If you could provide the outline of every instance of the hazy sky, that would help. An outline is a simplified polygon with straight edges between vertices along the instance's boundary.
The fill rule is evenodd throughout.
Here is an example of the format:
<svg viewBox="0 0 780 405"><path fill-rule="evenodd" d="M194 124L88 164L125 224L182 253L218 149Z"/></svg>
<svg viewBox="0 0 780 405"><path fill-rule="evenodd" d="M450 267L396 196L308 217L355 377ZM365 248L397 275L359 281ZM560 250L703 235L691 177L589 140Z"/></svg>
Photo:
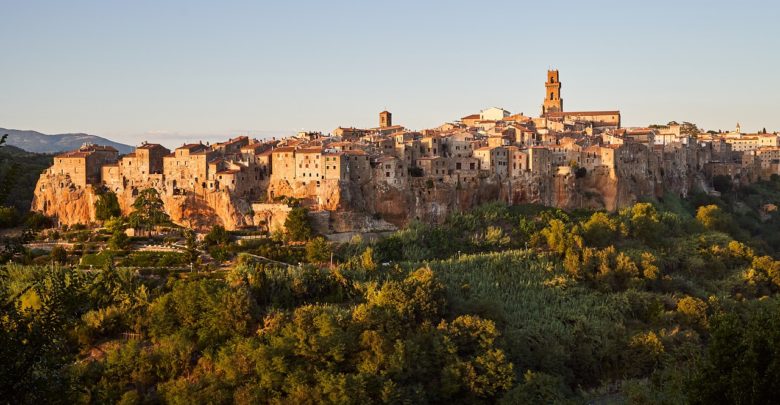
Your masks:
<svg viewBox="0 0 780 405"><path fill-rule="evenodd" d="M687 119L707 129L732 128L738 120L745 130L780 130L780 4L770 1L471 1L159 1L70 1L0 0L0 127L37 130L48 133L87 132L131 143L147 140L174 144L184 140L250 133L254 135L289 133L300 129L329 131L338 126L376 126L378 112L385 108L393 112L395 122L416 129L430 127L491 106L537 115L543 98L546 68L560 68L565 110L621 109L625 126Z"/></svg>

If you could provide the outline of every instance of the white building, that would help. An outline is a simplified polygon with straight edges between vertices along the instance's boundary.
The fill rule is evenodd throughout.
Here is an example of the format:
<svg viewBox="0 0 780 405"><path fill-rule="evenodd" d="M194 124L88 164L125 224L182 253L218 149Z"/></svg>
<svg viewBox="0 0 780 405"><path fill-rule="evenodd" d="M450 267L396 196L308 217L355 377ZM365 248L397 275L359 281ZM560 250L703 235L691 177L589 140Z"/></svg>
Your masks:
<svg viewBox="0 0 780 405"><path fill-rule="evenodd" d="M510 112L501 108L495 107L491 107L480 112L480 120L487 121L487 120L494 121L501 120L509 116Z"/></svg>

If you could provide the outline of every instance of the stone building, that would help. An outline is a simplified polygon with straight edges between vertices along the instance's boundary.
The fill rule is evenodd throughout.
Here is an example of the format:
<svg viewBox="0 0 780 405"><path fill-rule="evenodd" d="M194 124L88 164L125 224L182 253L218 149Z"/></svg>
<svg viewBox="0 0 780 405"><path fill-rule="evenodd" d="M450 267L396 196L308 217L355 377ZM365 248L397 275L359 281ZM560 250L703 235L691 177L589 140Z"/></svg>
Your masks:
<svg viewBox="0 0 780 405"><path fill-rule="evenodd" d="M507 175L510 177L521 177L528 169L528 153L523 151L517 146L506 146L508 160L507 167Z"/></svg>
<svg viewBox="0 0 780 405"><path fill-rule="evenodd" d="M296 168L295 147L280 147L271 151L271 178L292 181L296 179Z"/></svg>
<svg viewBox="0 0 780 405"><path fill-rule="evenodd" d="M207 188L208 174L208 162L216 158L217 154L204 144L199 143L197 144L186 144L178 148L172 153L163 158L163 171L166 187L169 193L174 194L178 194L184 192L194 192L200 194Z"/></svg>
<svg viewBox="0 0 780 405"><path fill-rule="evenodd" d="M382 156L376 159L374 178L378 181L383 181L398 187L402 186L405 184L407 176L405 165L401 160L396 157L385 155L387 156Z"/></svg>
<svg viewBox="0 0 780 405"><path fill-rule="evenodd" d="M344 181L348 180L347 157L344 152L324 152L322 155L322 166L324 167L323 178L326 180L335 180Z"/></svg>
<svg viewBox="0 0 780 405"><path fill-rule="evenodd" d="M480 162L480 169L488 171L492 174L495 174L502 178L507 176L508 156L506 148L501 146L497 147L492 147L486 146L474 150L474 155Z"/></svg>
<svg viewBox="0 0 780 405"><path fill-rule="evenodd" d="M118 153L116 149L110 146L102 146L91 144L85 144L76 150L63 153L55 156L53 161L53 165L49 170L51 173L69 176L72 183L79 187L84 187L89 184L96 185L101 183L102 166L109 164L113 164L117 162Z"/></svg>

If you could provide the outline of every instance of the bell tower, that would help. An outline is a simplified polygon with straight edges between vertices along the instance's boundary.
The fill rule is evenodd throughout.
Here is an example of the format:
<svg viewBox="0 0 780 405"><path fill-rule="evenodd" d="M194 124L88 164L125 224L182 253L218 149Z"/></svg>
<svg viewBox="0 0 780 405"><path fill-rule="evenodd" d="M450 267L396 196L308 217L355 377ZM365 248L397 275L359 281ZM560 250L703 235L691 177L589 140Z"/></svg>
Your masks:
<svg viewBox="0 0 780 405"><path fill-rule="evenodd" d="M546 91L545 97L542 108L542 116L549 112L563 112L563 101L561 98L561 84L559 78L559 74L558 70L548 70L547 75L547 82L545 83Z"/></svg>
<svg viewBox="0 0 780 405"><path fill-rule="evenodd" d="M380 128L384 128L392 126L392 114L389 112L385 110L385 111L380 112L379 116L380 120Z"/></svg>

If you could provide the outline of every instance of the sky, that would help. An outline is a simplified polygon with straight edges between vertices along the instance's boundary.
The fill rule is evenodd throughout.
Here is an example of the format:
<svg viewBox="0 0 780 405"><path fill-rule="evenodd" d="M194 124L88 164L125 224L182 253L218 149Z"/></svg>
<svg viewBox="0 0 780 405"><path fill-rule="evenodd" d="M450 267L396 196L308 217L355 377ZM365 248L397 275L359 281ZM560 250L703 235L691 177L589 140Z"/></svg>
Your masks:
<svg viewBox="0 0 780 405"><path fill-rule="evenodd" d="M134 145L144 140L171 145L199 139L216 140L238 135L279 136L302 130L330 131L339 126L372 127L378 125L378 111L389 109L395 123L414 129L433 127L492 106L536 116L540 113L547 68L559 68L565 110L621 110L624 126L642 126L674 120L693 122L706 129L732 129L739 121L744 131L780 130L780 33L778 29L780 2L764 1L482 1L266 1L128 0L70 1L0 0L0 127L37 130L46 133L87 132Z"/></svg>

